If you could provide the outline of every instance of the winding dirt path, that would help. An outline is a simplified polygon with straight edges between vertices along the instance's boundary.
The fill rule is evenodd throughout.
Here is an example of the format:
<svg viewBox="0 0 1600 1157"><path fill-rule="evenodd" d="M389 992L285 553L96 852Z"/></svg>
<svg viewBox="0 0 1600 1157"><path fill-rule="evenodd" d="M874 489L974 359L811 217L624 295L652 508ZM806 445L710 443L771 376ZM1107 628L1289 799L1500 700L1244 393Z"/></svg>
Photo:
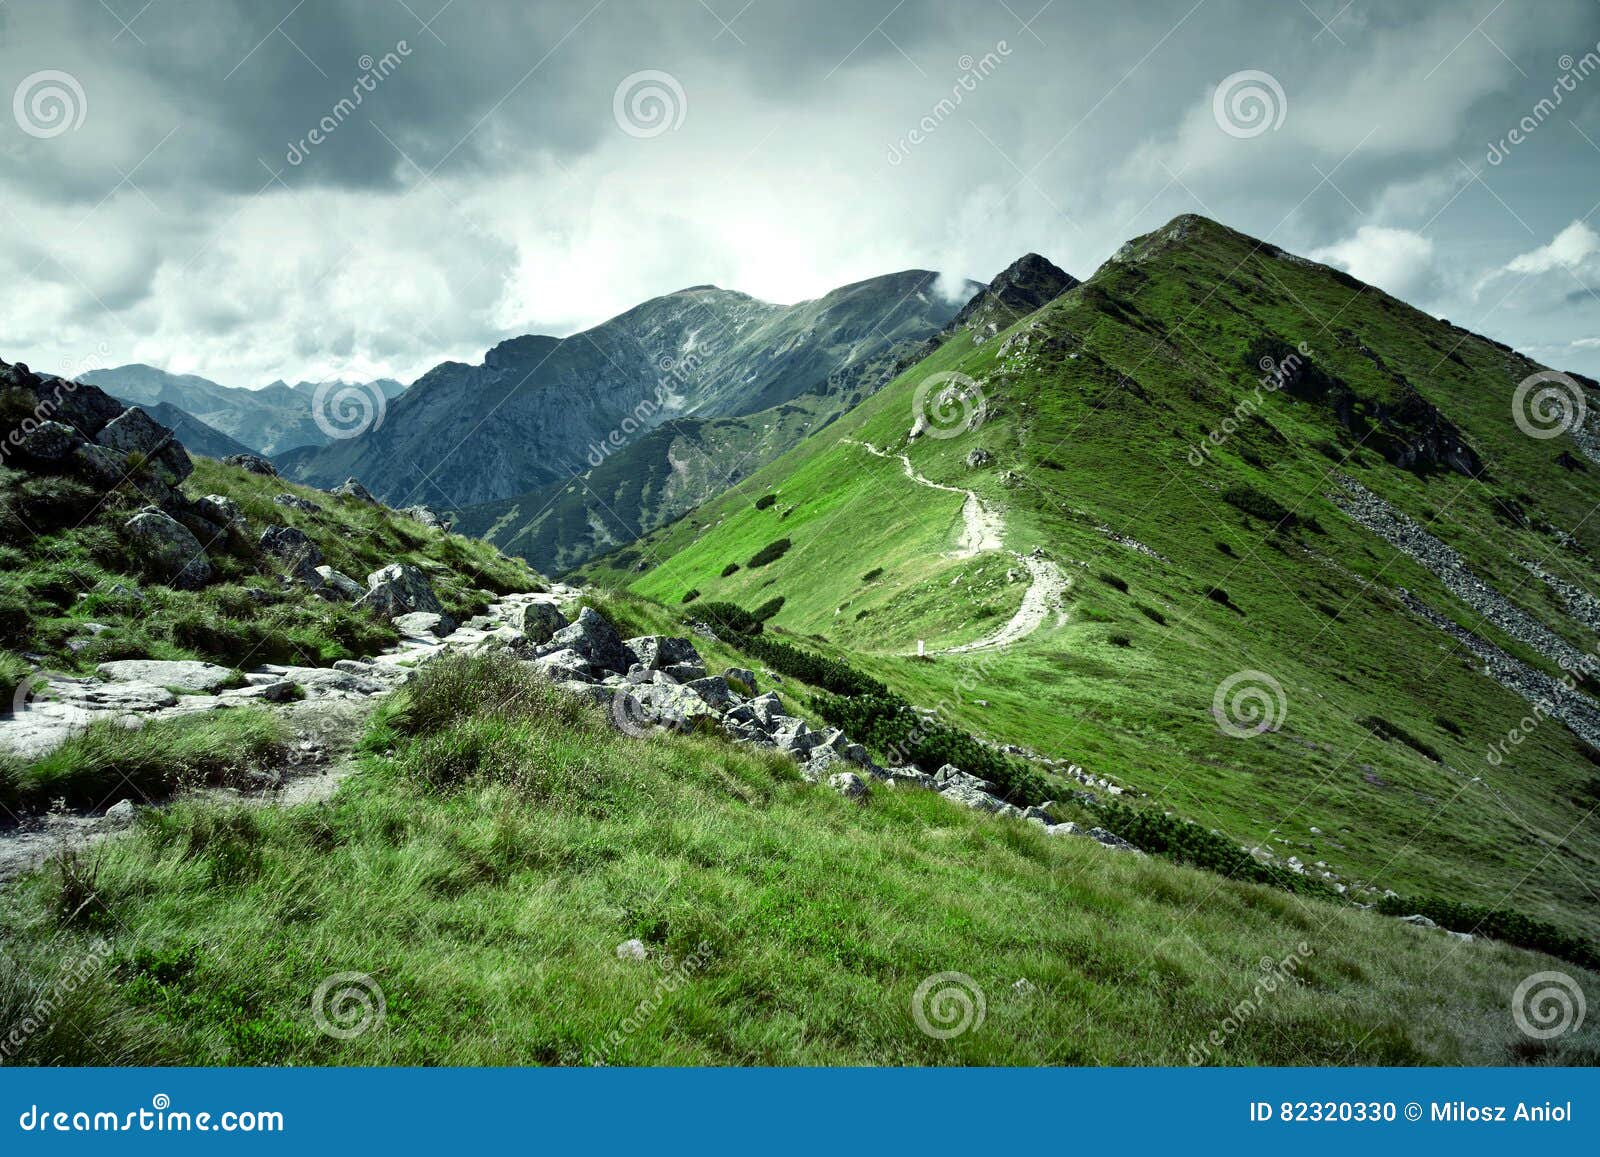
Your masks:
<svg viewBox="0 0 1600 1157"><path fill-rule="evenodd" d="M1062 597L1072 582L1056 563L1045 558L1011 552L1028 569L1032 581L1018 609L1010 620L988 635L963 645L934 652L938 654L958 654L1006 647L1031 634L1041 626L1052 610L1060 607ZM842 441L861 447L878 458L898 458L908 479L922 486L964 496L962 532L956 550L946 553L951 558L967 558L1004 549L1004 519L999 513L986 505L974 491L935 482L917 472L906 453L892 454L869 443L846 438Z"/></svg>

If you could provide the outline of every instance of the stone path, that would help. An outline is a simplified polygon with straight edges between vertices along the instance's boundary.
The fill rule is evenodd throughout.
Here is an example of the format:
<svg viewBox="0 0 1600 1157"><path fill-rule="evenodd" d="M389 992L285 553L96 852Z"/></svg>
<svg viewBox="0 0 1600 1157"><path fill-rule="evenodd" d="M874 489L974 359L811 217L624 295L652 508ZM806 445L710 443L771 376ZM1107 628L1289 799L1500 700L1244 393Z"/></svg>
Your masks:
<svg viewBox="0 0 1600 1157"><path fill-rule="evenodd" d="M432 616L402 616L395 624L406 632L395 646L366 660L342 660L330 667L263 664L245 673L211 663L132 660L101 664L96 678L43 673L18 695L18 711L0 719L0 750L29 759L41 757L96 720L113 719L135 729L148 721L248 706L268 707L283 716L291 733L287 765L265 775L258 793L207 789L203 794L283 807L328 797L355 765L347 758L374 703L410 678L415 667L447 651L472 651L495 639L519 639L524 607L540 603L552 604L578 597L578 590L557 584L550 591L509 594L482 615L440 639L424 630ZM0 825L0 882L32 868L68 847L84 846L121 830L131 819L130 811L115 809L100 815L55 813ZM298 686L304 698L289 698Z"/></svg>
<svg viewBox="0 0 1600 1157"><path fill-rule="evenodd" d="M1072 582L1056 563L1037 554L1029 555L1013 552L1028 570L1032 581L1019 607L1010 620L988 635L974 641L933 653L956 654L1007 647L1037 630L1053 610L1062 606L1062 597ZM899 458L907 477L918 485L966 496L963 508L963 531L956 550L948 553L951 558L970 558L979 554L1003 550L1004 521L1002 516L984 503L975 491L934 482L917 472L906 454L892 454L866 442L844 439L848 443L859 446L879 458Z"/></svg>

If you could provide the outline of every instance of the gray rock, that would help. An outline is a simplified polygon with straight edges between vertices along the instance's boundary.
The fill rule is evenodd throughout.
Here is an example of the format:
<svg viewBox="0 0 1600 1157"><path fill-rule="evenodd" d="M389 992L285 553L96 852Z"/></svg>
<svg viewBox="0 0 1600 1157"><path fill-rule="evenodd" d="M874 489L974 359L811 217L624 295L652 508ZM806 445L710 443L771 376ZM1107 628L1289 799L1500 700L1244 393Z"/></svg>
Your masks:
<svg viewBox="0 0 1600 1157"><path fill-rule="evenodd" d="M721 676L710 676L689 681L683 684L684 688L697 695L709 706L718 710L723 710L734 705L734 696L725 678Z"/></svg>
<svg viewBox="0 0 1600 1157"><path fill-rule="evenodd" d="M1402 922L1421 927L1432 929L1438 927L1437 923L1431 919L1421 914L1413 914L1397 918Z"/></svg>
<svg viewBox="0 0 1600 1157"><path fill-rule="evenodd" d="M453 523L448 517L440 514L425 505L416 505L405 509L400 512L427 527L446 533L451 530Z"/></svg>
<svg viewBox="0 0 1600 1157"><path fill-rule="evenodd" d="M322 512L322 507L316 503L292 493L286 492L275 496L273 502L278 505L308 513L318 513Z"/></svg>
<svg viewBox="0 0 1600 1157"><path fill-rule="evenodd" d="M1079 825L1073 822L1066 822L1052 825L1046 829L1048 836L1087 836L1087 831Z"/></svg>
<svg viewBox="0 0 1600 1157"><path fill-rule="evenodd" d="M144 465L169 485L178 485L193 472L193 465L187 453L176 440L172 431L158 423L139 407L131 406L105 425L95 437L96 443L124 457L125 466L131 466L130 457L137 455Z"/></svg>
<svg viewBox="0 0 1600 1157"><path fill-rule="evenodd" d="M550 641L555 632L569 625L567 620L558 607L550 603L531 603L524 608L520 625L523 634L530 641L536 644L542 644Z"/></svg>
<svg viewBox="0 0 1600 1157"><path fill-rule="evenodd" d="M774 727L771 734L775 744L779 749L801 757L809 753L821 740L821 736L814 732L803 719L784 717Z"/></svg>
<svg viewBox="0 0 1600 1157"><path fill-rule="evenodd" d="M675 681L685 683L705 679L707 675L707 669L702 665L690 663L681 663L658 669L661 673L667 675Z"/></svg>
<svg viewBox="0 0 1600 1157"><path fill-rule="evenodd" d="M67 460L71 468L80 476L98 489L110 490L127 480L128 471L125 457L94 443L82 443L75 446L70 453Z"/></svg>
<svg viewBox="0 0 1600 1157"><path fill-rule="evenodd" d="M368 575L368 591L355 605L368 608L388 619L412 612L422 611L445 615L445 609L436 596L426 576L413 565L399 563L393 563Z"/></svg>
<svg viewBox="0 0 1600 1157"><path fill-rule="evenodd" d="M729 667L722 673L724 678L730 683L736 693L745 696L753 696L757 694L759 689L756 677L753 671L743 668Z"/></svg>
<svg viewBox="0 0 1600 1157"><path fill-rule="evenodd" d="M690 639L658 635L646 635L625 640L624 645L633 655L638 664L648 670L663 669L682 664L687 664L703 668L703 661Z"/></svg>
<svg viewBox="0 0 1600 1157"><path fill-rule="evenodd" d="M631 960L645 960L649 952L641 940L634 938L623 942L616 947L616 955L618 959Z"/></svg>
<svg viewBox="0 0 1600 1157"><path fill-rule="evenodd" d="M189 530L170 516L158 510L146 509L124 523L124 534L139 554L139 561L146 573L179 589L198 589L206 585L213 577L213 569L199 542Z"/></svg>
<svg viewBox="0 0 1600 1157"><path fill-rule="evenodd" d="M260 701L276 703L283 703L294 700L297 686L292 680L277 679L270 682L256 684L221 691L218 697L224 700Z"/></svg>
<svg viewBox="0 0 1600 1157"><path fill-rule="evenodd" d="M623 691L638 708L640 717L647 721L659 723L678 729L685 729L699 722L715 722L719 714L702 698L688 687L666 682L633 685Z"/></svg>
<svg viewBox="0 0 1600 1157"><path fill-rule="evenodd" d="M316 573L321 579L323 584L321 590L326 593L335 593L345 601L354 601L361 598L367 592L359 583L328 565L314 567Z"/></svg>
<svg viewBox="0 0 1600 1157"><path fill-rule="evenodd" d="M624 673L633 665L634 660L611 624L590 607L584 607L575 621L552 634L550 643L575 650L597 668Z"/></svg>
<svg viewBox="0 0 1600 1157"><path fill-rule="evenodd" d="M195 500L193 507L196 514L219 527L234 529L242 529L245 525L246 521L240 506L232 499L221 495L209 494Z"/></svg>
<svg viewBox="0 0 1600 1157"><path fill-rule="evenodd" d="M933 791L937 789L934 777L915 768L897 767L888 769L885 773L886 781L890 787Z"/></svg>
<svg viewBox="0 0 1600 1157"><path fill-rule="evenodd" d="M966 457L966 465L970 468L979 468L989 464L992 460L992 455L986 450L982 448L973 448Z"/></svg>
<svg viewBox="0 0 1600 1157"><path fill-rule="evenodd" d="M770 691L748 701L744 706L755 720L767 729L774 727L780 719L787 718L787 714L779 697L776 692Z"/></svg>
<svg viewBox="0 0 1600 1157"><path fill-rule="evenodd" d="M1118 836L1101 827L1094 827L1087 832L1088 836L1103 846L1115 850L1132 852L1143 855L1135 846Z"/></svg>
<svg viewBox="0 0 1600 1157"><path fill-rule="evenodd" d="M1024 819L1037 821L1047 826L1054 824L1054 818L1045 807L1035 805L1025 809L1023 813Z"/></svg>
<svg viewBox="0 0 1600 1157"><path fill-rule="evenodd" d="M849 771L830 775L827 785L833 790L848 799L860 800L865 799L868 793L867 784L857 775Z"/></svg>
<svg viewBox="0 0 1600 1157"><path fill-rule="evenodd" d="M364 503L379 505L378 501L374 495L356 479L352 477L328 492L334 496L351 498Z"/></svg>
<svg viewBox="0 0 1600 1157"><path fill-rule="evenodd" d="M123 799L114 804L104 812L105 819L118 826L124 826L133 822L135 818L135 807L131 800Z"/></svg>
<svg viewBox="0 0 1600 1157"><path fill-rule="evenodd" d="M165 688L174 688L185 692L208 693L215 692L238 678L235 671L219 665L197 661L167 661L144 659L110 661L99 665L97 671L101 678L114 683L143 683Z"/></svg>
<svg viewBox="0 0 1600 1157"><path fill-rule="evenodd" d="M285 526L271 526L262 531L257 545L261 552L278 560L292 578L315 589L320 588L323 581L317 568L323 561L323 555L319 547L301 529Z"/></svg>
<svg viewBox="0 0 1600 1157"><path fill-rule="evenodd" d="M277 477L277 471L274 465L266 458L255 454L239 454L225 457L221 461L226 465L230 465L250 473L264 476Z"/></svg>
<svg viewBox="0 0 1600 1157"><path fill-rule="evenodd" d="M17 447L25 456L41 462L58 462L68 457L77 446L83 443L83 439L74 428L67 424L46 419L37 423L25 422L25 428L18 438Z"/></svg>
<svg viewBox="0 0 1600 1157"><path fill-rule="evenodd" d="M428 636L443 638L454 632L454 625L446 616L432 612L413 612L397 616L392 620L392 624L402 635L417 638Z"/></svg>
<svg viewBox="0 0 1600 1157"><path fill-rule="evenodd" d="M555 681L572 681L593 682L593 667L587 658L575 650L568 648L563 648L533 660L534 667L541 674Z"/></svg>
<svg viewBox="0 0 1600 1157"><path fill-rule="evenodd" d="M618 692L615 687L573 680L557 681L556 686L569 693L591 702L595 706L604 708L610 705Z"/></svg>

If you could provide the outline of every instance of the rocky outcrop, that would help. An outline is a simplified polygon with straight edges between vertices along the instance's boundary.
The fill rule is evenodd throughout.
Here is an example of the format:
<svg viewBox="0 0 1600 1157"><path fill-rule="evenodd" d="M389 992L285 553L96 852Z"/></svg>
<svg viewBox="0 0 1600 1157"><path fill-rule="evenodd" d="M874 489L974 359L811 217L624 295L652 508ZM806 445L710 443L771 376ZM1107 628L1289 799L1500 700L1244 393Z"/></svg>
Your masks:
<svg viewBox="0 0 1600 1157"><path fill-rule="evenodd" d="M96 443L124 457L130 470L136 470L140 462L169 486L177 486L193 472L193 465L183 447L176 440L171 430L157 423L139 407L129 407L105 425L95 436Z"/></svg>
<svg viewBox="0 0 1600 1157"><path fill-rule="evenodd" d="M211 581L213 569L201 545L192 532L172 517L159 509L151 507L140 512L126 522L123 529L125 537L138 553L141 565L150 577L181 589L199 589Z"/></svg>
<svg viewBox="0 0 1600 1157"><path fill-rule="evenodd" d="M276 467L267 458L254 454L238 454L221 459L225 464L239 468L249 473L265 476L276 477L278 473Z"/></svg>
<svg viewBox="0 0 1600 1157"><path fill-rule="evenodd" d="M428 527L446 533L451 530L453 523L449 517L441 514L424 505L415 505L404 509L399 512Z"/></svg>
<svg viewBox="0 0 1600 1157"><path fill-rule="evenodd" d="M322 550L304 532L292 527L274 526L263 530L257 545L261 553L280 561L290 577L315 589L323 586L323 579L317 569L323 562Z"/></svg>
<svg viewBox="0 0 1600 1157"><path fill-rule="evenodd" d="M393 563L368 575L368 591L354 604L373 611L386 619L392 620L402 615L417 612L433 613L449 619L425 575L417 568L408 564Z"/></svg>
<svg viewBox="0 0 1600 1157"><path fill-rule="evenodd" d="M379 504L377 498L355 478L347 478L345 482L331 489L329 493L335 496L346 497L362 502L375 505Z"/></svg>
<svg viewBox="0 0 1600 1157"><path fill-rule="evenodd" d="M565 649L570 650L592 666L623 675L636 663L633 654L624 646L620 637L609 622L590 607L584 607L574 622L554 632L547 646L553 651Z"/></svg>
<svg viewBox="0 0 1600 1157"><path fill-rule="evenodd" d="M536 645L548 643L557 631L569 625L567 620L558 607L551 603L534 603L525 608L520 626L526 639Z"/></svg>

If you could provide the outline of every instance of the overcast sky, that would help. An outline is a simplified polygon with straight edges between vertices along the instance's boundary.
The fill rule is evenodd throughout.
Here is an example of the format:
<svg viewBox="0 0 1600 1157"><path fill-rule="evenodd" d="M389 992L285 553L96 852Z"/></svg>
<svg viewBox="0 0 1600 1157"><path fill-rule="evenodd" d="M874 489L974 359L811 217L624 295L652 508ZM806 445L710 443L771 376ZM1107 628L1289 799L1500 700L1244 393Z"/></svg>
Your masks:
<svg viewBox="0 0 1600 1157"><path fill-rule="evenodd" d="M1594 1L1179 0L1176 4L1023 0L575 0L0 0L0 84L12 105L0 122L0 357L63 373L138 360L236 385L337 376L413 378L443 358L475 361L500 338L525 332L571 333L663 292L706 281L785 303L878 273L917 266L984 280L1030 249L1084 278L1126 239L1190 210L1332 264L1559 367L1600 374L1600 6Z"/></svg>

